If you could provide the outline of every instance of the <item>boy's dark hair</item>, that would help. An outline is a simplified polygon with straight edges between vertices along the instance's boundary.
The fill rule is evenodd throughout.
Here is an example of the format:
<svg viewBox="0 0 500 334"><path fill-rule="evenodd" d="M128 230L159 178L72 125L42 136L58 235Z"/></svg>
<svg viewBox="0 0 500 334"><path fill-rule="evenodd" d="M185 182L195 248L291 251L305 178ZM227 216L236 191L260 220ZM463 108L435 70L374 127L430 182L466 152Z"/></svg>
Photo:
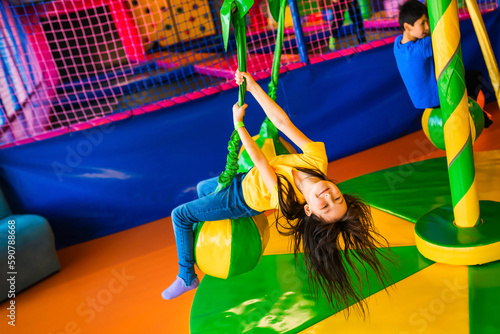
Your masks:
<svg viewBox="0 0 500 334"><path fill-rule="evenodd" d="M417 0L409 0L400 6L399 11L399 23L400 27L404 32L404 23L407 23L413 26L416 21L422 17L422 15L426 15L428 18L428 9L424 4Z"/></svg>
<svg viewBox="0 0 500 334"><path fill-rule="evenodd" d="M368 290L370 290L368 277L370 272L375 275L380 285L385 288L390 284L390 275L382 264L382 259L386 263L394 263L388 248L387 240L378 233L373 223L369 206L357 197L353 195L343 194L347 207L347 213L335 222L325 222L315 215L307 216L304 210L304 204L299 202L290 182L282 176L278 174L278 193L281 212L286 219L284 225L277 220L277 228L280 234L293 237L293 245L296 261L299 253L304 252L304 260L312 292L317 296L322 291L330 305L337 309L342 309L348 317L351 305L362 314L366 316L367 307L366 296L373 291L361 291L363 278L368 284ZM298 170L331 182L324 174L317 170L304 168L296 168Z"/></svg>

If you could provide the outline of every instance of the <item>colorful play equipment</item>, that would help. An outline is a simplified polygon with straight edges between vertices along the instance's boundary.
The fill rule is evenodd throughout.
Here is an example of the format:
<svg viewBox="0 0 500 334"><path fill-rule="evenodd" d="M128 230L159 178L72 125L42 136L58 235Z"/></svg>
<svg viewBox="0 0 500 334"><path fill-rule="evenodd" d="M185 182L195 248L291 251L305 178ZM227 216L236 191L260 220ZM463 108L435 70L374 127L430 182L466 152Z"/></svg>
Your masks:
<svg viewBox="0 0 500 334"><path fill-rule="evenodd" d="M266 216L262 213L255 220L250 218L228 219L221 221L203 222L195 228L196 239L195 243L196 261L199 268L207 274L221 278L226 278L244 273L254 268L260 259L267 243L269 229ZM232 22L235 31L238 54L238 70L245 72L247 67L246 50L246 15L252 4L248 1L225 0L221 8L221 16L224 45L227 48L230 27ZM230 185L238 170L237 161L238 161L237 152L240 142L240 138L237 131L233 130L228 146L228 152L226 167L219 177L216 192ZM239 87L238 102L239 106L243 106L246 93L246 84L244 83ZM245 239L245 235L249 236L248 245ZM245 255L249 256L248 262ZM241 247L245 245L250 247ZM217 252L221 252L219 256Z"/></svg>
<svg viewBox="0 0 500 334"><path fill-rule="evenodd" d="M195 254L197 266L206 274L224 279L250 271L256 266L265 249L269 235L269 227L265 213L251 218L244 218L211 222L202 222L195 230ZM238 68L242 71L246 71L247 63L245 31L246 27L246 15L251 5L251 1L242 1L226 0L223 5L221 11L221 18L223 22L223 38L227 48L227 44L230 23L232 23L235 30L238 53ZM238 133L234 130L228 145L229 150L226 167L220 176L217 191L229 185L237 172L246 172L254 165L243 146L238 157L237 151L240 139ZM253 137L268 159L283 154L288 154L296 151L293 147L279 136L277 129L267 117L262 124L259 135ZM276 100L285 18L286 0L275 1L273 16L278 20L278 31L271 78L269 85L269 95L272 99ZM245 82L239 89L239 106L244 103L246 88Z"/></svg>
<svg viewBox="0 0 500 334"><path fill-rule="evenodd" d="M238 52L237 62L240 71L247 71L247 50L245 34L246 24L245 16L254 2L243 0L238 1L232 0L226 0L223 5L221 11L221 20L223 23L222 29L225 48L227 48L227 43L229 36L229 25L232 21L235 30ZM268 94L275 102L279 75L286 16L287 0L275 0L270 2L270 7L272 16L278 23L277 39L273 56L273 64L271 72L271 79L268 86L269 90ZM259 135L253 137L268 159L281 154L286 154L295 152L294 148L280 137L277 129L267 117L262 124ZM236 149L239 145L239 137L235 129L232 135L228 147L230 151L228 157L228 163L225 171L221 174L220 183L228 183L224 181L225 174L232 175L229 179L234 176L235 172L246 172L254 165L243 147L240 153L239 158L237 158ZM245 81L239 88L239 95L238 104L242 105L245 97L246 87ZM245 12L239 16L231 12L236 8L241 13ZM239 168L235 169L237 159Z"/></svg>
<svg viewBox="0 0 500 334"><path fill-rule="evenodd" d="M445 146L443 124L443 120L441 108L426 108L422 116L422 128L427 138L438 148L445 151ZM484 118L485 116L482 109L478 103L472 99L468 98L469 123L471 127L471 136L473 143L482 133L484 126Z"/></svg>
<svg viewBox="0 0 500 334"><path fill-rule="evenodd" d="M373 30L386 28L399 29L398 15L399 9L395 6L398 0L389 0L386 2L384 2L384 16L379 19L369 19L364 22L365 29ZM464 5L464 0L459 0L459 20L463 20L471 18L473 9L467 9ZM479 1L481 8L478 12L479 14L483 14L490 11L495 10L496 6L494 3L488 3L485 1ZM388 13L387 8L390 8ZM379 16L379 13L375 14Z"/></svg>
<svg viewBox="0 0 500 334"><path fill-rule="evenodd" d="M152 1L142 0L140 1L131 1L130 4L133 11L137 26L138 27L145 51L150 50L152 43L157 42L161 45L165 46L179 42L179 36L175 31L175 24L168 0Z"/></svg>
<svg viewBox="0 0 500 334"><path fill-rule="evenodd" d="M28 288L47 277L59 271L61 266L56 252L53 232L49 223L45 218L38 215L30 214L13 214L9 206L6 201L2 191L0 189L0 249L5 255L6 269L0 275L1 280L0 287L0 302L8 298L13 300L13 296L17 295L22 291Z"/></svg>
<svg viewBox="0 0 500 334"><path fill-rule="evenodd" d="M195 260L199 269L206 274L218 278L225 279L245 273L255 268L261 258L269 239L269 227L267 218L265 214L261 214L253 217L206 222L202 222L196 227L195 238Z"/></svg>
<svg viewBox="0 0 500 334"><path fill-rule="evenodd" d="M134 16L146 51L150 50L156 41L161 47L165 47L180 42L190 41L195 39L213 35L215 33L214 22L211 16L209 2L200 0L196 1L164 0L157 1L151 0L138 0L136 1L131 1L131 6L134 11Z"/></svg>
<svg viewBox="0 0 500 334"><path fill-rule="evenodd" d="M203 159L192 152L203 152L193 141L171 146L181 138L192 140L185 130L208 132L218 140L220 134L212 130L224 125L211 123L211 119L227 119L218 109L233 100L234 86L223 77L200 74L193 66L199 64L198 59L187 55L209 55L202 61L214 70L227 58L216 52L204 52L209 47L217 48L217 37L206 37L166 46L168 50L147 54L147 64L126 52L130 46L144 48L139 29L133 30L135 20L130 11L115 8L127 2L91 1L51 1L14 9L4 0L0 0L0 5L10 13L29 11L30 15L19 14L22 24L9 24L10 28L26 33L26 40L31 46L43 81L34 81L36 90L14 110L18 117L19 132L14 136L3 136L1 143L5 146L23 145L2 150L1 180L9 200L17 199L16 211L40 211L49 216L60 248L117 231L131 222L141 224L164 216L169 206L192 197L193 176L202 177L219 167L212 164L213 156ZM447 325L445 329L433 333L453 332L459 322L461 328L456 333L483 333L485 328L499 328L494 306L499 294L496 280L500 269L499 261L478 266L445 266L422 257L414 244L407 243L413 236L414 222L451 199L446 159L440 158L403 165L341 183L342 191L355 190L367 196L371 206L390 206L395 215L409 220L390 226L389 230L405 228L405 237L396 241L394 251L400 260L400 266L390 268L398 293L392 295L408 313L385 322L377 322L376 308L371 308L370 321L357 323L371 328L357 332L388 332L381 324L410 333L423 329L418 324L432 327L439 323ZM231 333L235 330L292 333L302 330L329 334L332 328L341 329L334 322L345 319L320 301L313 300L304 279L304 270L290 253L268 253L274 246L271 237L263 254L253 270L224 280L206 275L196 293L191 314L191 333ZM324 52L319 45L325 40L326 31L310 25L304 29L304 44L298 43L295 35L285 33L282 71L290 72L283 76L283 92L297 95L298 87L311 78L323 84L317 86L337 88L324 78L343 77L340 64L348 60L351 66L346 66L355 76L362 69L369 68L382 75L376 76L392 82L397 73L384 76L380 71L393 72L390 66L372 66L380 60L387 58L390 31L377 31L382 38L372 42L370 53L359 46L336 53ZM491 200L495 191L498 197L500 151L476 153L474 168L482 224L476 228L455 228L453 206L447 206L434 213L430 219L443 221L431 225L443 236L443 243L462 242L465 238L478 240L472 244L479 257L498 253L494 239L482 239L497 233L490 217L497 211ZM378 137L369 131L378 127L366 123L367 116L375 114L377 122L386 119L397 120L399 128L392 123L383 130L395 137L398 130L409 128L402 119L412 113L387 112L380 106L390 99L392 105L404 105L403 91L395 84L389 98L384 94L371 113L355 106L356 113L320 112L323 94L313 94L307 102L317 110L305 116L297 113L297 105L303 107L301 99L283 98L291 114L309 130L316 130L333 146L340 136L356 145L360 143L347 132L343 132L329 121L336 116L365 119L352 129L345 118L341 124L351 132L362 133L366 144L355 146L355 150L365 149L369 145L394 138ZM78 31L68 22L78 10L83 12L91 23L98 16L125 19L116 21L119 27L98 22L84 40L95 57L89 66L102 64L101 60L117 55L118 64L97 74L89 69L79 80L53 84L47 65L63 47L77 42L69 35ZM64 111L75 123L57 128L60 134L75 133L28 145L23 144L43 139L38 132L24 134L27 108L39 107L37 98L46 91L48 97L56 91L58 101L70 101L89 111L86 115L75 109ZM247 36L249 67L261 70L257 77L269 78L270 57L260 51L273 48L275 35L273 30L259 29L257 34ZM158 186L163 175L177 172L178 166L171 168L172 155L176 156L175 163L191 169L179 173L168 192ZM33 37L56 35L49 28L60 23L59 51ZM409 301L414 297L428 298L423 305L437 321L426 319ZM465 311L470 313L447 322L446 313L462 304L458 296L466 299ZM341 95L337 89L334 94L347 106L358 105L349 91ZM21 50L18 43L2 29L3 40L11 44L2 51ZM378 293L374 283L358 287L367 297ZM141 175L141 189L130 187L133 175ZM231 256L225 265L234 271L241 263ZM299 57L298 44L307 46L305 56L312 66ZM192 88L179 87L194 76L200 80ZM382 303L384 316L396 303L392 300ZM321 128L310 126L312 117L325 121ZM340 151L335 147L328 155L335 157L352 152ZM363 87L364 82L341 82L347 87ZM50 167L54 162L66 164L60 173ZM29 189L52 189L44 197ZM227 49L234 50L235 36L230 34ZM106 196L84 196L104 188ZM134 200L134 207L123 205L122 198ZM58 125L60 113L56 114L48 125ZM35 64L20 51L20 61ZM107 31L112 40L103 39L99 29ZM497 12L488 16L491 22L498 23ZM47 109L61 106L49 99ZM125 31L133 41L129 43L121 37ZM131 104L128 108L116 109L119 103ZM118 207L120 215L109 211L108 207ZM7 117L5 125L13 128L12 118ZM452 249L451 255L456 258L461 249ZM3 86L9 87L10 72ZM350 321L347 332L357 325ZM325 133L341 134L333 139ZM380 295L371 302L381 304ZM301 21L299 2L299 15L289 15ZM259 247L254 244L253 250L257 255ZM327 62L343 55L351 56ZM175 85L178 92L169 95ZM134 165L134 160L138 161L144 168ZM82 162L74 159L78 152ZM215 295L214 290L228 293ZM425 281L425 294L420 292ZM108 50L114 45L116 54ZM143 159L130 152L139 152ZM78 14L78 21L86 17ZM127 94L135 97L127 101Z"/></svg>
<svg viewBox="0 0 500 334"><path fill-rule="evenodd" d="M230 87L226 80L236 57L236 42L234 33L229 34L226 55L220 34L222 26L216 13L221 2L201 0L136 0L124 1L96 0L25 2L0 0L4 22L9 22L2 31L4 43L1 47L3 63L9 68L12 60L15 66L25 69L25 75L7 71L4 77L6 82L0 95L5 102L1 108L3 126L0 144L3 148L24 144L73 132L147 113L224 91ZM328 45L332 22L328 17L328 4L318 0L288 0L285 17L281 71L286 71L383 46L392 42L391 37L398 31L377 15L383 9L363 0L359 1L366 27L371 29L368 43L353 47L344 40L336 52L330 52ZM261 78L271 74L273 49L276 41L277 27L269 6L272 1L255 1L248 13L246 34L248 71ZM481 12L495 10L498 5L494 0L484 0L480 5ZM347 18L339 34L352 34ZM12 91L14 99L23 103L8 103Z"/></svg>
<svg viewBox="0 0 500 334"><path fill-rule="evenodd" d="M421 210L412 213L415 224L416 247L409 246L392 248L399 258L401 271L388 265L394 283L422 271L431 271L435 273L433 261L451 264L476 264L496 261L500 255L498 237L500 229L497 223L500 203L492 201L478 202L477 198L467 198L471 193L475 195L475 175L472 157L472 142L482 131L483 116L481 107L471 100L469 105L463 78L464 74L460 49L455 53L453 47L450 56L455 55L449 74L452 82L440 82L440 94L444 95L443 84L453 92L459 92L458 96L447 97L450 103L442 103L444 115L437 115L441 110L430 110L427 119L442 119L441 126L427 122L437 147L446 144L451 188L451 196L454 206L440 206L419 217ZM293 254L265 254L256 268L247 274L223 282L206 277L197 291L191 313L191 333L200 333L207 330L222 332L237 328L240 333L250 332L256 328L272 332L289 333L308 332L329 333L335 320L334 314L342 310L332 310L321 300L313 300L307 285L301 280L305 275L304 268L299 265ZM408 187L418 187L420 196L401 196L388 186L388 170L350 181L358 186L340 186L343 191L364 189L381 203L394 202L394 213L398 214L405 206L402 202L415 201L423 203L428 207L436 205L429 200L430 196L439 202L441 198L440 194L448 183L443 176L447 173L443 165L443 159L419 162L410 167L413 172L401 183ZM460 207L462 197L473 204L474 200L480 205L482 222L478 222L480 213L472 208L472 215ZM361 282L358 288L366 297L378 293L377 289L370 291L370 276L366 282ZM213 292L223 290L238 291L238 296L231 295L222 296ZM286 279L282 279L277 275L265 275L270 272L287 274ZM433 177L435 168L440 171L436 174L439 180L425 180ZM428 241L434 238L441 242L437 246ZM471 269L471 279L475 280L476 270ZM452 142L456 137L465 139L460 143ZM293 305L296 314L291 314L289 305ZM295 321L297 312L301 314L300 321ZM465 219L456 216L466 213ZM441 133L441 139L436 138L436 133ZM440 64L447 65L447 61L441 60ZM466 173L457 176L464 168ZM446 71L446 66L436 67ZM450 158L450 151L457 153ZM371 177L375 182L365 181ZM464 152L470 156L460 156Z"/></svg>
<svg viewBox="0 0 500 334"><path fill-rule="evenodd" d="M496 98L500 107L500 74L497 62L494 55L492 48L481 14L477 1L473 0L466 0L466 2L474 28L475 29L487 68Z"/></svg>
<svg viewBox="0 0 500 334"><path fill-rule="evenodd" d="M443 122L444 137L451 190L452 209L448 206L441 206L422 216L416 223L415 232L416 243L419 250L425 257L437 262L460 265L474 265L500 260L500 226L497 222L500 211L500 203L492 201L478 201L473 152L473 142L475 137L470 130L475 128L470 123L467 93L465 87L465 72L462 61L457 2L448 0L439 0L428 3L438 84Z"/></svg>
<svg viewBox="0 0 500 334"><path fill-rule="evenodd" d="M495 316L496 309L484 306L495 302L500 294L497 279L500 268L500 261L477 266L452 266L433 262L420 254L415 244L414 233L415 224L422 215L444 202L451 201L451 195L445 156L391 167L350 179L339 184L340 189L347 193L355 191L363 195L369 202L378 228L383 230L399 263L386 265L396 288L387 294L371 281L375 277L370 275L367 281L361 282L359 288L368 299L370 310L370 319L364 319L354 314L348 319L337 309L332 309L323 299L313 299L307 284L305 268L299 265L288 247L287 239L279 236L275 230L271 228L271 236L264 255L255 269L248 273L224 281L205 276L196 293L191 311L190 332L194 334L210 331L221 333L237 328L243 333L250 333L257 328L263 332L276 333L331 333L333 328L341 332L368 333L387 333L388 327L399 333L413 333L424 327L408 321L409 317L425 325L428 333L443 333L452 332L473 334L495 332L500 323ZM476 158L477 164L478 188L488 200L500 199L500 193L497 185L500 180L500 150L478 152ZM429 152L414 138L406 143L413 143L411 154ZM397 305L398 316L386 312ZM423 322L430 315L437 321ZM226 294L214 293L225 290Z"/></svg>

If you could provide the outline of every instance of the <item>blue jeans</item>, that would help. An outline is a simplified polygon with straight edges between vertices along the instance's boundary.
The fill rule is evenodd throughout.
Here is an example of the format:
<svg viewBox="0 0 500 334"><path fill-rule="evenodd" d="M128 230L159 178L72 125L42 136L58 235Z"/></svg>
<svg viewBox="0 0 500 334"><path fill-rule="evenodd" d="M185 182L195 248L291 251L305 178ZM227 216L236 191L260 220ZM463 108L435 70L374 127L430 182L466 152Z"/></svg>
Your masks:
<svg viewBox="0 0 500 334"><path fill-rule="evenodd" d="M234 219L253 216L261 213L254 210L245 203L242 190L242 180L246 174L237 174L230 186L215 193L214 192L218 184L218 177L203 181L197 185L198 199L179 206L173 210L171 215L173 224L179 262L179 276L188 287L197 276L194 269L194 240L193 225L202 221L215 221L225 219Z"/></svg>

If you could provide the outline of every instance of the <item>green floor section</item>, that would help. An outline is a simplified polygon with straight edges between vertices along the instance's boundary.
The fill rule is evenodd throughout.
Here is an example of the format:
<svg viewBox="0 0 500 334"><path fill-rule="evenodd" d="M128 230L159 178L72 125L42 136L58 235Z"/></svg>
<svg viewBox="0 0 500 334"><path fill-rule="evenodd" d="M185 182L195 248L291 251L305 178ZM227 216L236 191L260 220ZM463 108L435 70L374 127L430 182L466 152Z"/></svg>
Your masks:
<svg viewBox="0 0 500 334"><path fill-rule="evenodd" d="M437 158L394 167L365 175L340 183L339 187L342 192L359 194L369 202L371 206L399 217L415 223L419 217L435 208L445 205L451 205L451 196L446 162L446 158Z"/></svg>
<svg viewBox="0 0 500 334"><path fill-rule="evenodd" d="M263 333L267 334L278 333L297 333L338 312L328 306L324 298L314 299L309 290L301 257L297 266L293 254L264 256L254 270L242 275L224 280L208 276L204 277L196 293L191 312L191 321L190 325L192 334L201 333ZM384 261L385 266L391 274L393 282L397 282L423 269L433 263L420 255L415 246L391 248L399 264L396 266ZM361 288L364 296L370 296L381 290L374 275L370 275L369 282L363 282Z"/></svg>
<svg viewBox="0 0 500 334"><path fill-rule="evenodd" d="M500 333L500 310L499 306L500 302L500 261L480 266L469 266L469 305L470 327L470 334L496 334Z"/></svg>

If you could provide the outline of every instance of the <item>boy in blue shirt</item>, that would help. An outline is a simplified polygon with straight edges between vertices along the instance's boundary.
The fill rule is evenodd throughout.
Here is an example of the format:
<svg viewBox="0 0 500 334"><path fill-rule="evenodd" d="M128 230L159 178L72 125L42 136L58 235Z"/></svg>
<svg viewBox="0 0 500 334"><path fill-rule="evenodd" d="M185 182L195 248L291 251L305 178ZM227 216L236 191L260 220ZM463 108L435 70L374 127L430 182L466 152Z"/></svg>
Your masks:
<svg viewBox="0 0 500 334"><path fill-rule="evenodd" d="M435 76L435 69L433 55L432 43L430 32L429 20L427 14L427 7L417 0L409 0L401 6L399 16L400 27L404 30L403 34L397 37L394 43L394 53L398 69L415 108L422 109L435 107L440 105L437 83Z"/></svg>
<svg viewBox="0 0 500 334"><path fill-rule="evenodd" d="M439 107L440 103L434 64L432 44L428 15L426 6L417 0L409 0L400 7L399 20L400 27L403 29L403 34L397 37L394 43L394 53L398 69L415 108L419 109L434 108ZM466 73L466 83L469 96L475 100L481 87L481 79L482 75L480 71L471 71ZM485 112L485 128L489 127L492 123L488 115Z"/></svg>

